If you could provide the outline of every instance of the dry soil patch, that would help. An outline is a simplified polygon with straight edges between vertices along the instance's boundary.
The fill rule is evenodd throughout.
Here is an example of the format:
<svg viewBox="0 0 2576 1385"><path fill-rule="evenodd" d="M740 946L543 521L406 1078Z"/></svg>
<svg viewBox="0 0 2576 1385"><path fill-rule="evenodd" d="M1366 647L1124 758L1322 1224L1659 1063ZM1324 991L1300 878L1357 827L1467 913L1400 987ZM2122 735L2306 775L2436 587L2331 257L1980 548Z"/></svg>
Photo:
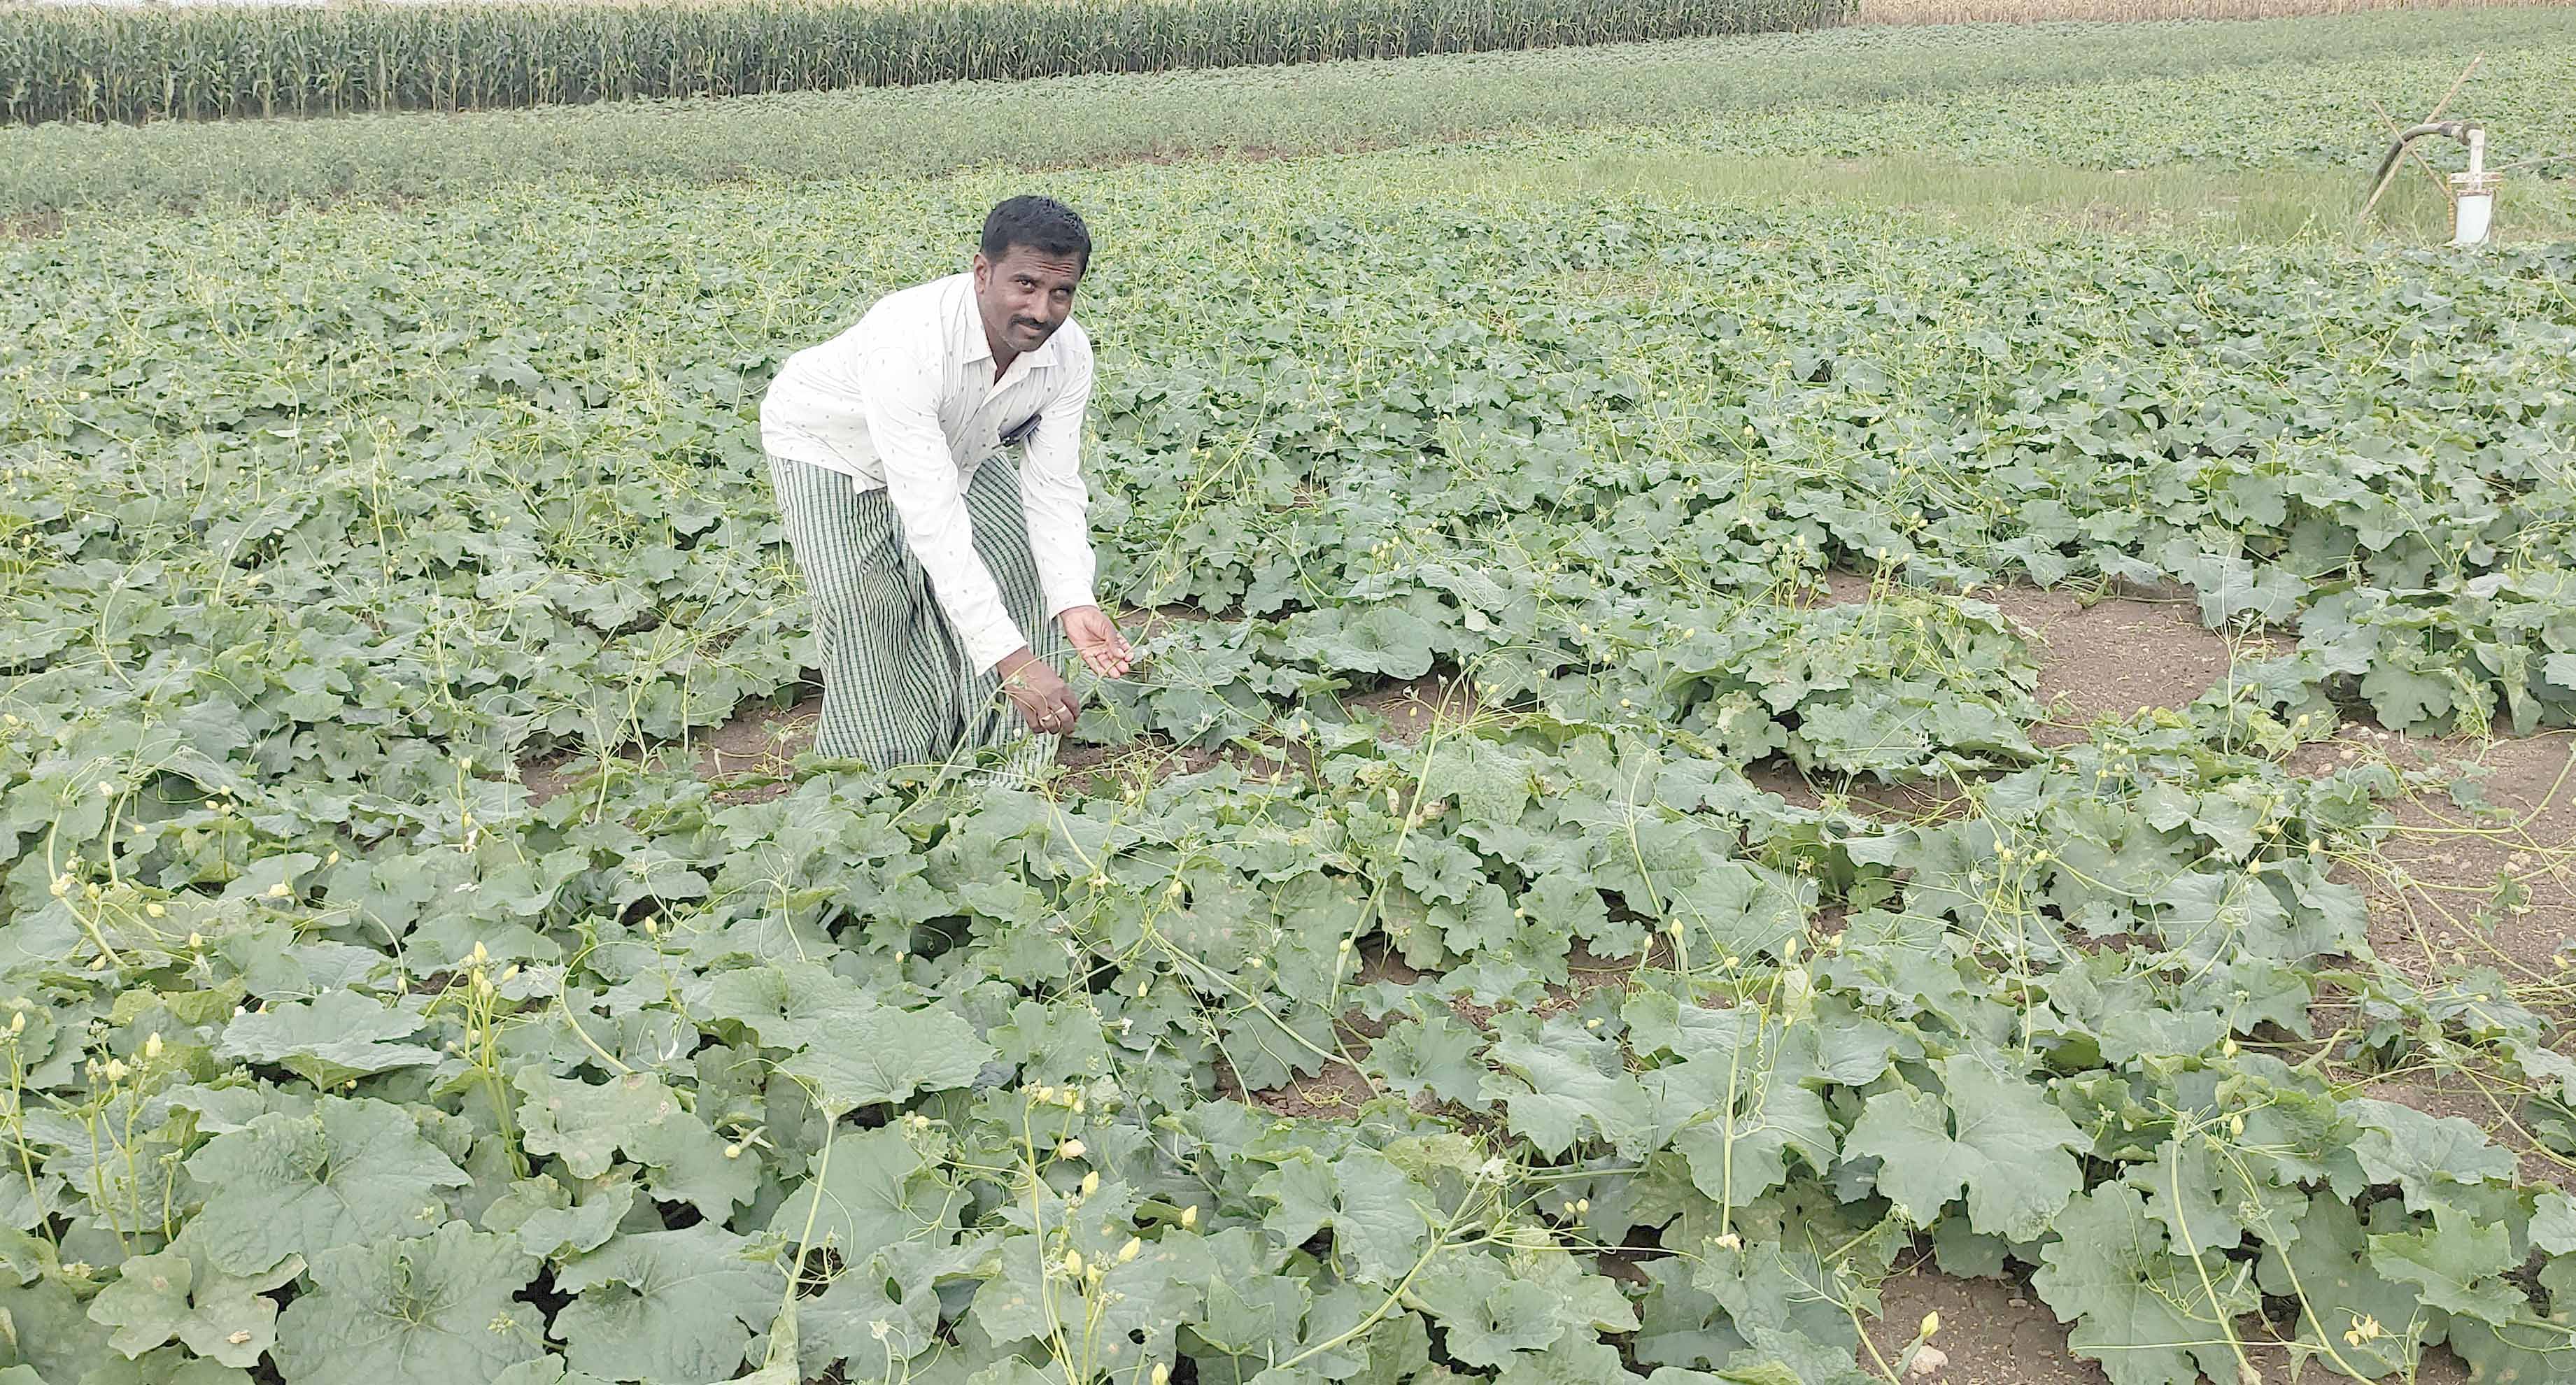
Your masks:
<svg viewBox="0 0 2576 1385"><path fill-rule="evenodd" d="M1820 784L1784 757L1773 757L1745 767L1744 776L1755 788L1778 796L1791 806L1812 811L1835 806L1885 821L1926 824L1962 816L1974 805L1955 783L1934 781L1882 784L1863 778L1844 783L1834 779Z"/></svg>
<svg viewBox="0 0 2576 1385"><path fill-rule="evenodd" d="M2432 983L2447 969L2490 967L2502 976L2518 1001L2563 1023L2576 1019L2576 977L2555 964L2576 940L2576 777L2568 774L2576 739L2563 733L2488 741L2406 738L2362 722L2332 739L2304 747L2288 761L2294 772L2313 777L2375 759L2401 770L2437 769L2434 785L2406 788L2382 806L2391 828L2371 855L2337 863L2332 877L2361 890L2366 898L2369 942L2376 957L2419 985ZM2436 1115L2469 1120L2518 1155L2524 1179L2576 1188L2576 1170L2546 1152L2517 1124L2521 1095L2480 1075L2429 1067L2379 1077L2346 1070L2346 1077L2367 1077L2366 1093ZM2494 811L2463 805L2439 784L2464 769L2476 769L2477 793ZM2321 1036L2354 1020L2348 1000L2322 1001L2313 1014ZM2571 1052L2562 1029L2560 1052Z"/></svg>
<svg viewBox="0 0 2576 1385"><path fill-rule="evenodd" d="M2576 739L2562 733L2485 742L2412 740L2360 725L2330 742L2304 748L2290 763L2295 772L2317 774L2370 758L2384 758L2401 769L2435 765L2476 773L2472 781L2493 813L2462 805L2440 787L2406 790L2385 805L2394 829L2380 843L2376 859L2341 868L2370 898L2371 942L2382 958L2418 977L2429 976L2444 962L2492 965L2513 981L2555 985L2570 984L2554 962L2576 933L2576 776L2569 769ZM2527 897L2512 900L2498 894L2507 878Z"/></svg>
<svg viewBox="0 0 2576 1385"><path fill-rule="evenodd" d="M654 749L658 755L684 749L698 777L714 780L751 773L786 774L794 757L810 744L821 704L818 696L784 710L765 709L744 713L714 727L693 732L682 741ZM532 802L544 802L596 763L591 755L566 752L521 762L519 774Z"/></svg>
<svg viewBox="0 0 2576 1385"><path fill-rule="evenodd" d="M1940 1312L1941 1326L1932 1343L1948 1357L1941 1369L1907 1383L1918 1385L2108 1385L2108 1377L2097 1363L2074 1356L2067 1345L2067 1328L2024 1282L2006 1279L1966 1279L1940 1272L1928 1263L1887 1279L1881 1287L1882 1318L1870 1325L1868 1336L1891 1366L1915 1334L1925 1313ZM2265 1339L2262 1324L2249 1320L2243 1331L2257 1365L2266 1369L2265 1379L2287 1385L2318 1385L2347 1378L2315 1367L2296 1377L2284 1373L2280 1352L2253 1345ZM2464 1364L2445 1348L2426 1352L2414 1385L2464 1385L2470 1378ZM1876 1365L1864 1351L1860 1365L1875 1376Z"/></svg>
<svg viewBox="0 0 2576 1385"><path fill-rule="evenodd" d="M2107 594L2088 602L2071 591L2000 585L1969 594L1998 608L2026 631L2039 667L2038 696L2051 715L2029 730L2034 741L2047 746L2084 741L2089 724L2100 717L2126 717L2142 707L2182 708L2212 689L2237 660L2276 653L2274 641L2262 635L2232 644L2228 636L2202 626L2188 592L2152 595ZM1837 603L1873 600L1880 588L1871 577L1836 571L1825 576L1825 595Z"/></svg>
<svg viewBox="0 0 2576 1385"><path fill-rule="evenodd" d="M1870 1326L1868 1336L1892 1367L1927 1313L1940 1312L1942 1324L1932 1344L1949 1358L1941 1370L1917 1379L1932 1385L2108 1385L2108 1378L2095 1363L2074 1357L2067 1346L2067 1329L2026 1286L2006 1280L1959 1278L1926 1265L1888 1279L1881 1288L1882 1317ZM1862 1367L1875 1375L1875 1363L1863 1352Z"/></svg>
<svg viewBox="0 0 2576 1385"><path fill-rule="evenodd" d="M2086 727L2097 718L2128 716L2141 707L2180 708L2213 689L2237 660L2271 653L2266 640L2232 647L2227 636L2203 627L2191 602L2109 595L2087 606L2069 592L2010 587L1977 592L2031 632L2040 664L2039 695L2051 718L2030 730L2035 743L2064 744L2086 739Z"/></svg>
<svg viewBox="0 0 2576 1385"><path fill-rule="evenodd" d="M1389 734L1403 744L1415 744L1436 725L1459 726L1475 716L1481 707L1469 683L1463 678L1432 674L1388 684L1344 700L1349 707L1374 713L1387 721Z"/></svg>

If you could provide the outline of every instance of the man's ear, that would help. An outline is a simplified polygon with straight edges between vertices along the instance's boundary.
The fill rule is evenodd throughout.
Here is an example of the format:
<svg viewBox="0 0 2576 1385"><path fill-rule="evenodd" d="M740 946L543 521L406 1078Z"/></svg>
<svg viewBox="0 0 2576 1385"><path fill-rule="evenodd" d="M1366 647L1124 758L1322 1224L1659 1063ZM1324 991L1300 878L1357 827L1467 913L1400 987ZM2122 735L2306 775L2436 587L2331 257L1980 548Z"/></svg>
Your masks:
<svg viewBox="0 0 2576 1385"><path fill-rule="evenodd" d="M980 290L987 285L991 266L985 255L979 249L972 255L971 270L975 286Z"/></svg>

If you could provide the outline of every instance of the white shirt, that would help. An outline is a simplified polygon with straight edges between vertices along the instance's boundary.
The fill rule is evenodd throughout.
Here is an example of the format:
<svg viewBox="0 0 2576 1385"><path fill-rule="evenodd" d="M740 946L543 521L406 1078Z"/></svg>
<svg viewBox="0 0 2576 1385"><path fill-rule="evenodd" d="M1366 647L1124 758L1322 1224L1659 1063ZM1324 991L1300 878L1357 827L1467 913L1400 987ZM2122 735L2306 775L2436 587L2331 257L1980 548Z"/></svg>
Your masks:
<svg viewBox="0 0 2576 1385"><path fill-rule="evenodd" d="M1003 433L1035 415L1020 468L1027 530L1050 621L1066 609L1094 604L1095 561L1087 526L1087 492L1078 468L1081 436L1094 377L1088 334L1068 317L1039 349L1019 355L997 382L970 274L962 273L890 293L845 332L788 358L770 385L760 409L763 446L774 457L818 465L849 475L860 492L883 487L942 610L980 672L1030 642L1005 609L990 571L974 550L964 490L977 464L1000 450Z"/></svg>

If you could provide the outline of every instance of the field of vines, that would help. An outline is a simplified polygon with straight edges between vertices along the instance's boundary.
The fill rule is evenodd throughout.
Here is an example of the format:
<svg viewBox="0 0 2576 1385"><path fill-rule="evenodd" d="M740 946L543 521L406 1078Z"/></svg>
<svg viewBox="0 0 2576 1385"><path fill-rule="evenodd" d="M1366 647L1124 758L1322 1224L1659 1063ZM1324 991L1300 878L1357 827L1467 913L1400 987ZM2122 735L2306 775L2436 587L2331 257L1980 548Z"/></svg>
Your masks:
<svg viewBox="0 0 2576 1385"><path fill-rule="evenodd" d="M2116 1385L2576 1377L2576 941L2530 899L2570 864L2542 845L2452 902L2486 947L2382 955L2371 911L2400 795L2442 801L2461 836L2509 831L2441 752L2576 722L2576 245L2521 241L2473 255L2315 240L2252 249L2110 234L1976 235L1903 214L1504 189L1378 156L802 184L508 183L402 204L84 216L0 246L0 1385L701 1385L728 1380L1004 1385L1915 1385L1977 1325L1879 1322L1889 1282L1922 1269L2009 1283L2065 1326L2066 1358ZM1092 763L1030 790L978 786L952 766L697 769L710 729L811 695L807 612L757 454L756 401L775 365L896 286L955 268L992 200L1037 185L1077 203L1102 247L1078 309L1102 353L1090 462L1104 593L1148 636L1125 684L1082 682ZM2027 587L2170 592L2246 648L2196 700L2071 721L2041 699L2041 652L2003 598ZM2401 1101L2389 1078L2460 1083L2480 1120ZM1384 693L1446 682L1450 712L1399 728Z"/></svg>

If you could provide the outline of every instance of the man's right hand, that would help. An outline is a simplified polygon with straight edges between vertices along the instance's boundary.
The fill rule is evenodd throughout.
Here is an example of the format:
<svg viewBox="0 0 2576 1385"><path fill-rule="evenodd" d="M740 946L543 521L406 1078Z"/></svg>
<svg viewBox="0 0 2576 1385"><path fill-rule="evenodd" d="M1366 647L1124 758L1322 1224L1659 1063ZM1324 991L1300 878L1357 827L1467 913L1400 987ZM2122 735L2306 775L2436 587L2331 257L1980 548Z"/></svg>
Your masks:
<svg viewBox="0 0 2576 1385"><path fill-rule="evenodd" d="M1065 680L1043 661L1038 658L1025 646L1002 659L995 667L1003 691L1013 700L1026 724L1036 733L1059 735L1073 731L1078 715L1078 701Z"/></svg>

